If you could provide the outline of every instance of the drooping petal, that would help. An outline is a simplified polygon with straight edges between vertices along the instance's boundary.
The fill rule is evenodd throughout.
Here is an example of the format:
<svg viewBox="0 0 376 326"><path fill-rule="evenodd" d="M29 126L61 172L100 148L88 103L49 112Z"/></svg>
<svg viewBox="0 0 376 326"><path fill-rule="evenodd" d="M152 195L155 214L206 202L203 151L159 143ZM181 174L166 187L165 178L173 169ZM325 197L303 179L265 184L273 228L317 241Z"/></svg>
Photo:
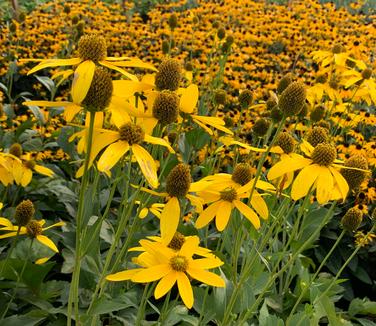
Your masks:
<svg viewBox="0 0 376 326"><path fill-rule="evenodd" d="M259 229L260 225L260 221L256 213L248 206L242 202L238 200L233 201L233 203L235 206L243 215L245 217L252 223L255 228L255 229Z"/></svg>
<svg viewBox="0 0 376 326"><path fill-rule="evenodd" d="M277 163L273 166L271 168L268 173L268 179L271 180L278 178L287 173L290 172L301 169L306 166L307 166L312 163L312 160L304 158L305 157L299 156L301 157L296 157L293 159L285 159Z"/></svg>
<svg viewBox="0 0 376 326"><path fill-rule="evenodd" d="M210 222L215 216L220 204L221 204L221 201L217 201L209 206L205 209L203 211L199 216L195 224L196 228L199 229L205 226L210 223Z"/></svg>
<svg viewBox="0 0 376 326"><path fill-rule="evenodd" d="M193 112L196 106L198 100L199 92L198 87L196 84L192 84L185 88L179 89L179 93L181 94L180 103L180 110L184 112L189 114Z"/></svg>
<svg viewBox="0 0 376 326"><path fill-rule="evenodd" d="M338 172L335 168L331 167L329 167L330 170L333 176L342 196L342 197L344 201L349 191L349 186L347 182L344 178L341 173Z"/></svg>
<svg viewBox="0 0 376 326"><path fill-rule="evenodd" d="M52 240L50 240L47 236L41 235L37 235L36 238L39 242L48 247L52 250L57 253L59 252L58 249Z"/></svg>
<svg viewBox="0 0 376 326"><path fill-rule="evenodd" d="M320 172L317 179L317 186L316 188L317 200L319 204L323 204L327 203L330 199L333 191L334 183L333 177L328 167L320 167Z"/></svg>
<svg viewBox="0 0 376 326"><path fill-rule="evenodd" d="M179 292L180 295L184 304L185 304L188 309L192 308L193 304L194 301L192 288L188 278L185 273L181 272L177 272L177 280Z"/></svg>
<svg viewBox="0 0 376 326"><path fill-rule="evenodd" d="M172 197L166 204L161 214L160 221L161 236L165 245L169 244L177 230L179 224L180 218L180 206L179 201L177 197Z"/></svg>
<svg viewBox="0 0 376 326"><path fill-rule="evenodd" d="M91 84L94 75L95 67L96 67L94 62L90 60L86 60L79 65L76 69L74 73L74 77L72 85L71 94L74 103L79 104L84 100L87 94Z"/></svg>
<svg viewBox="0 0 376 326"><path fill-rule="evenodd" d="M158 265L147 268L134 275L131 280L134 282L144 283L151 282L155 281L163 277L168 274L171 270L171 267L167 264L160 264L162 265Z"/></svg>
<svg viewBox="0 0 376 326"><path fill-rule="evenodd" d="M136 274L145 269L139 268L135 269L122 271L114 274L107 275L106 278L109 281L122 281L129 280Z"/></svg>
<svg viewBox="0 0 376 326"><path fill-rule="evenodd" d="M159 184L157 173L157 169L156 164L153 158L152 157L144 148L137 144L135 144L131 146L133 154L134 154L143 174L148 182L153 188L157 188Z"/></svg>
<svg viewBox="0 0 376 326"><path fill-rule="evenodd" d="M29 75L35 72L45 68L51 67L66 66L71 65L75 65L79 64L82 60L79 58L73 58L69 59L50 59L41 61L41 63L40 63L29 71L28 71L27 75Z"/></svg>
<svg viewBox="0 0 376 326"><path fill-rule="evenodd" d="M66 225L66 223L62 221L55 223L45 228L43 228L43 231L50 229L50 228L62 226Z"/></svg>
<svg viewBox="0 0 376 326"><path fill-rule="evenodd" d="M187 193L186 198L190 200L191 204L195 207L195 211L198 213L201 213L203 209L203 203L201 198L193 195L188 194Z"/></svg>
<svg viewBox="0 0 376 326"><path fill-rule="evenodd" d="M52 177L54 173L52 170L46 167L39 165L35 165L34 168L34 170L40 174L50 177Z"/></svg>
<svg viewBox="0 0 376 326"><path fill-rule="evenodd" d="M26 168L23 170L24 172L22 176L21 183L22 188L23 187L25 187L31 182L32 178L32 170Z"/></svg>
<svg viewBox="0 0 376 326"><path fill-rule="evenodd" d="M162 278L157 285L154 292L154 296L157 300L158 299L164 296L167 292L171 290L177 280L177 272L173 270L172 271Z"/></svg>
<svg viewBox="0 0 376 326"><path fill-rule="evenodd" d="M221 118L217 117L202 116L196 115L192 115L192 117L197 124L197 121L201 122L203 124L208 125L222 131L231 135L233 135L233 132L224 126L226 124L225 123Z"/></svg>
<svg viewBox="0 0 376 326"><path fill-rule="evenodd" d="M9 227L13 227L13 225L11 221L3 217L0 217L0 225L3 226Z"/></svg>
<svg viewBox="0 0 376 326"><path fill-rule="evenodd" d="M99 61L99 64L108 68L119 72L128 78L133 81L138 81L138 78L134 75L129 73L123 69L118 67L115 64L114 66L114 62L111 62L103 60L104 61Z"/></svg>
<svg viewBox="0 0 376 326"><path fill-rule="evenodd" d="M220 206L218 208L216 215L216 220L215 220L218 231L223 231L227 225L232 211L232 205L230 202L226 201L222 201Z"/></svg>
<svg viewBox="0 0 376 326"><path fill-rule="evenodd" d="M291 194L292 199L297 200L307 195L311 187L315 182L321 170L319 166L320 165L314 164L308 166L303 169L302 170L295 179L292 187Z"/></svg>
<svg viewBox="0 0 376 326"><path fill-rule="evenodd" d="M98 161L98 162L97 166L99 171L107 171L111 170L113 166L117 164L118 161L126 154L129 149L129 145L126 141L118 140L118 141L109 145L105 150Z"/></svg>
<svg viewBox="0 0 376 326"><path fill-rule="evenodd" d="M158 71L153 65L148 63L144 62L138 58L130 58L130 59L126 61L114 62L110 62L114 65L121 67L126 67L131 68L129 67L136 68L140 68L149 69L154 71Z"/></svg>
<svg viewBox="0 0 376 326"><path fill-rule="evenodd" d="M153 88L153 85L142 82L135 81L131 80L114 80L113 83L113 95L119 97L123 99L126 99L132 96L137 92L142 92Z"/></svg>
<svg viewBox="0 0 376 326"><path fill-rule="evenodd" d="M268 208L264 200L260 194L255 191L254 192L251 199L251 204L254 209L262 218L266 220L268 217L269 213Z"/></svg>
<svg viewBox="0 0 376 326"><path fill-rule="evenodd" d="M174 149L173 149L167 141L161 138L155 137L145 134L145 136L144 140L149 143L154 144L160 145L166 147L169 151L171 153L175 153Z"/></svg>
<svg viewBox="0 0 376 326"><path fill-rule="evenodd" d="M191 277L203 283L207 284L211 286L220 287L225 287L225 283L223 279L219 276L211 272L200 269L190 268L186 271Z"/></svg>

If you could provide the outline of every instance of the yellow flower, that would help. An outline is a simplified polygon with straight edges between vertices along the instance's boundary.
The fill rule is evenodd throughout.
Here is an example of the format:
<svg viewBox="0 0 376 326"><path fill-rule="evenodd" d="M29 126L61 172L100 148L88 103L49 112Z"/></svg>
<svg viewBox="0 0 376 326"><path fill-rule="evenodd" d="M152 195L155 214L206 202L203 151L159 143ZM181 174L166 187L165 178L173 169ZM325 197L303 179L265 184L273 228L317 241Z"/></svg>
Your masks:
<svg viewBox="0 0 376 326"><path fill-rule="evenodd" d="M29 71L28 75L43 69L50 67L77 66L74 72L74 78L71 93L74 103L81 103L84 99L90 87L93 78L96 65L96 63L105 67L119 72L128 78L136 81L138 80L136 76L127 72L122 67L127 68L134 67L156 70L153 65L145 63L138 58L120 57L107 57L107 47L104 37L94 34L92 35L85 35L80 38L78 45L78 57L67 59L24 59L19 61L21 62L36 61L40 63Z"/></svg>
<svg viewBox="0 0 376 326"><path fill-rule="evenodd" d="M193 291L188 276L201 282L212 286L221 287L225 286L224 280L219 276L206 270L221 266L224 263L216 257L193 259L192 257L199 246L199 241L198 237L191 237L185 241L180 250L176 251L172 249L162 245L148 241L139 241L146 252L138 256L137 263L143 267L132 270L127 270L106 276L106 279L110 281L120 281L129 280L140 283L147 283L159 280L154 292L154 296L157 300L162 297L177 283L180 296L187 308L191 308L194 302Z"/></svg>
<svg viewBox="0 0 376 326"><path fill-rule="evenodd" d="M359 86L354 92L352 97L353 101L358 102L363 99L368 105L376 104L376 83L374 78L372 78L372 72L370 69L366 69L361 72L355 71L356 70L351 70L344 72L342 76L344 77L343 82L344 87L349 88L355 84Z"/></svg>
<svg viewBox="0 0 376 326"><path fill-rule="evenodd" d="M320 143L314 149L308 142L303 141L301 148L309 158L304 158L303 156L296 154L277 163L269 170L268 179L273 180L291 172L302 169L295 179L292 186L291 195L292 199L297 200L307 195L311 188L316 189L317 199L320 204L325 204L330 200L345 199L349 190L349 187L346 181L337 169L343 167L335 163L342 163L342 161L336 160L337 153L334 147L326 143Z"/></svg>
<svg viewBox="0 0 376 326"><path fill-rule="evenodd" d="M254 210L250 207L241 201L241 199L250 197L250 192L254 185L254 178L244 185L235 182L230 174L217 174L205 178L194 184L193 187L199 197L203 199L204 203L211 203L199 216L195 224L198 229L207 225L212 219L216 218L216 226L219 231L223 231L227 225L233 209L237 208L253 225L257 230L260 226L260 221L255 211L264 219L267 219L269 214L267 205L261 195L254 189L250 203ZM274 186L264 181L258 180L255 187L258 188L271 191L275 189Z"/></svg>
<svg viewBox="0 0 376 326"><path fill-rule="evenodd" d="M198 101L199 93L198 86L194 84L190 84L187 88L180 88L177 90L177 94L180 95L180 101L179 108L180 114L178 117L178 121L180 124L183 120L182 114L189 115L192 120L201 127L208 133L213 136L213 131L208 127L212 127L219 130L232 135L233 133L232 131L225 127L225 123L222 118L217 117L205 116L201 116L194 113ZM148 110L144 114L140 113L139 116L144 117L145 123L147 123L149 130L153 130L153 128L158 124L158 119L153 116L152 110L154 102L158 94L158 91L150 91L146 93L147 97L147 104ZM150 87L150 84L154 82L151 77L148 77L148 82L143 85L144 86L140 85L140 88L144 87L145 90ZM125 90L122 86L121 88Z"/></svg>
<svg viewBox="0 0 376 326"><path fill-rule="evenodd" d="M201 199L189 193L194 191L191 187L191 178L189 166L181 163L173 168L169 173L166 180L166 192L160 193L144 188L140 189L144 191L160 197L168 197L168 200L161 213L160 220L160 225L161 233L164 243L167 244L170 242L177 230L179 225L181 212L179 200L185 198L191 201L192 205L196 207L196 211L201 212L203 207L202 204Z"/></svg>
<svg viewBox="0 0 376 326"><path fill-rule="evenodd" d="M18 158L13 156L13 155L5 153L0 153L0 180L3 185L6 186L13 183L14 179L13 172L13 167L14 161L20 160Z"/></svg>
<svg viewBox="0 0 376 326"><path fill-rule="evenodd" d="M13 167L12 174L13 172L14 181L24 187L25 187L30 183L32 179L33 171L45 176L52 177L54 173L51 169L38 164L31 158L31 153L26 154L21 156L21 160L19 159L13 159Z"/></svg>
<svg viewBox="0 0 376 326"><path fill-rule="evenodd" d="M148 236L147 238L152 241L142 239L140 243L144 244L147 242L160 244L162 246L166 246L176 251L179 251L185 242L192 238L196 238L198 236L185 236L177 231L171 241L166 243L162 237L156 236ZM195 250L194 254L204 257L211 257L216 258L212 251L204 247L198 246ZM134 247L129 249L130 252L144 252L147 254L145 249L142 245L138 247ZM138 257L133 260L137 262Z"/></svg>
<svg viewBox="0 0 376 326"><path fill-rule="evenodd" d="M160 218L161 214L162 211L165 205L165 204L158 203L154 203L150 205L150 206L142 208L139 214L139 218L144 219L149 213L149 212L153 214L157 217ZM135 201L136 204L140 205L142 203L139 201Z"/></svg>
<svg viewBox="0 0 376 326"><path fill-rule="evenodd" d="M98 161L97 166L98 170L109 174L112 167L130 150L135 157L148 183L154 188L158 187L159 183L157 173L157 166L152 156L140 144L146 142L167 147L170 152L175 152L166 140L146 134L138 121L137 124L129 121L124 117L119 116L114 121L115 125L118 129L117 131L98 128L94 128L91 155L89 162L89 166L91 166L95 158L101 150L107 147L102 154ZM86 147L86 142L87 130L84 129L69 139L72 140L76 137L81 137L78 150L80 152L84 151ZM82 175L83 169L82 166L77 173L78 177ZM95 124L101 124L101 119Z"/></svg>
<svg viewBox="0 0 376 326"><path fill-rule="evenodd" d="M24 227L22 226L20 227L13 225L11 221L5 218L0 217L0 227L1 225L0 231L8 231L8 233L2 234L0 235L0 239L11 237L19 235L27 235L32 238L34 238L44 245L48 247L55 252L59 252L56 246L53 241L46 236L41 233L53 227L64 226L66 222L59 222L44 228L45 220L32 220Z"/></svg>

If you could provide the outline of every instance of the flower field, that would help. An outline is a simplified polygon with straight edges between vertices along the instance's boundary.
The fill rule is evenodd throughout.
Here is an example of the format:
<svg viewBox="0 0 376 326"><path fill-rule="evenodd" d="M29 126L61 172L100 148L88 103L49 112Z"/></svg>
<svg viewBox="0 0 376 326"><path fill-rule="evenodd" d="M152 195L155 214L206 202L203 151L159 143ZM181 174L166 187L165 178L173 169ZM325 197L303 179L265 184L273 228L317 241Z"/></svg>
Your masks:
<svg viewBox="0 0 376 326"><path fill-rule="evenodd" d="M0 325L259 325L263 326L376 325L376 52L376 11L372 1L343 1L328 3L314 0L268 1L139 0L129 1L12 1L0 4L0 312Z"/></svg>

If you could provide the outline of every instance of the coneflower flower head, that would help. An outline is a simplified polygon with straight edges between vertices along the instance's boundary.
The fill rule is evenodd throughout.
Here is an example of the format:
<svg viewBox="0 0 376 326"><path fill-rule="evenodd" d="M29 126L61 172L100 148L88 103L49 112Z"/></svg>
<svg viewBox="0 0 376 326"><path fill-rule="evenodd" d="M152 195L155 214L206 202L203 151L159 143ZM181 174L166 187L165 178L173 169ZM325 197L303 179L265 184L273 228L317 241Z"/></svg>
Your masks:
<svg viewBox="0 0 376 326"><path fill-rule="evenodd" d="M155 78L155 84L158 90L165 90L176 91L179 87L182 76L182 69L180 64L177 60L173 59L167 59L160 64L159 70Z"/></svg>
<svg viewBox="0 0 376 326"><path fill-rule="evenodd" d="M35 209L33 203L29 200L24 200L19 204L18 204L15 211L15 215L14 217L16 221L18 226L26 226L32 219L35 213Z"/></svg>

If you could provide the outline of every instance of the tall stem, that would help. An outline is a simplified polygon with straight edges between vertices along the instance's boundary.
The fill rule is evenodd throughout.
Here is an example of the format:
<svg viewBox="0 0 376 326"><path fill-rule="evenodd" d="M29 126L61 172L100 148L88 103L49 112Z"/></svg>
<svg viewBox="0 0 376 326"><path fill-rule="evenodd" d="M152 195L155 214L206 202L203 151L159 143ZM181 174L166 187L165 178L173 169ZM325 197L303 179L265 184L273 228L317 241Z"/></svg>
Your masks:
<svg viewBox="0 0 376 326"><path fill-rule="evenodd" d="M302 291L298 299L292 309L289 316L287 322L287 326L291 316L293 315L296 310L296 309L304 296L307 290L308 289L309 289L321 270L340 242L345 234L345 230L343 230L332 247L323 260L313 276L312 277L309 283Z"/></svg>
<svg viewBox="0 0 376 326"><path fill-rule="evenodd" d="M67 321L67 325L70 326L72 322L71 319L72 313L73 303L74 301L75 315L76 325L80 325L78 308L79 306L79 283L81 263L81 253L82 231L84 212L84 203L85 195L87 188L89 177L88 172L92 146L94 126L95 116L95 112L90 111L89 116L90 121L87 140L84 167L83 177L81 186L80 190L77 214L76 223L76 241L75 260L75 264L73 272L68 302Z"/></svg>

